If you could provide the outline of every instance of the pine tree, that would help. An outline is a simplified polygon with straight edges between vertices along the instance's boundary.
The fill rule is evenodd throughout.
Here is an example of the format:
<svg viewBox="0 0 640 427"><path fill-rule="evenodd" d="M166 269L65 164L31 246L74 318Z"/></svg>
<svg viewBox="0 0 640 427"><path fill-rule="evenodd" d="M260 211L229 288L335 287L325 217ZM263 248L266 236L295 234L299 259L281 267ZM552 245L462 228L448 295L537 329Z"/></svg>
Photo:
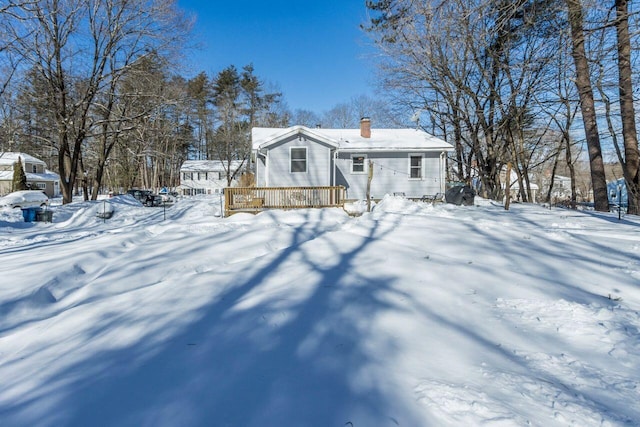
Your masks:
<svg viewBox="0 0 640 427"><path fill-rule="evenodd" d="M26 175L22 166L21 158L18 158L18 161L13 165L14 174L13 172L12 191L28 190L28 188Z"/></svg>

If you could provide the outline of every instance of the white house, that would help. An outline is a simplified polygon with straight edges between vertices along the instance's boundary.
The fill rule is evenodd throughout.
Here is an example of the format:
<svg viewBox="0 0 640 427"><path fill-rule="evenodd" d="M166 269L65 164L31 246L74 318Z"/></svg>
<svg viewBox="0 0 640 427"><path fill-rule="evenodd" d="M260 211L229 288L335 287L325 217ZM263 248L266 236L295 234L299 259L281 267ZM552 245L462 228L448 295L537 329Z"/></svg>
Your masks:
<svg viewBox="0 0 640 427"><path fill-rule="evenodd" d="M551 196L552 200L563 200L571 198L571 178L569 177L559 175L555 175L553 181L553 190Z"/></svg>
<svg viewBox="0 0 640 427"><path fill-rule="evenodd" d="M39 189L46 193L48 197L57 197L60 193L60 176L52 171L48 170L45 162L28 154L19 152L0 152L0 196L8 194L12 191L13 173L14 164L20 160L27 179L27 184L33 189Z"/></svg>
<svg viewBox="0 0 640 427"><path fill-rule="evenodd" d="M521 196L520 191L520 186L517 173L513 170L511 170L510 175L509 185L510 199L513 201L520 201ZM532 203L537 203L538 195L539 191L539 187L530 177L529 188L531 191L531 200L528 201ZM506 188L505 184L506 176L506 165L501 172L501 186L503 192Z"/></svg>
<svg viewBox="0 0 640 427"><path fill-rule="evenodd" d="M231 161L230 165L226 162L215 160L187 160L182 165L180 169L180 184L178 188L180 194L185 195L212 194L221 193L227 185L227 171L229 167L234 171L243 166L241 161Z"/></svg>
<svg viewBox="0 0 640 427"><path fill-rule="evenodd" d="M371 121L363 117L359 129L328 129L297 126L286 128L252 128L252 145L256 169L256 186L264 187L345 186L348 199L365 199L370 164L373 172L371 183L371 197L380 198L386 194L401 193L408 197L419 197L445 192L446 153L455 149L443 140L416 129L371 129Z"/></svg>

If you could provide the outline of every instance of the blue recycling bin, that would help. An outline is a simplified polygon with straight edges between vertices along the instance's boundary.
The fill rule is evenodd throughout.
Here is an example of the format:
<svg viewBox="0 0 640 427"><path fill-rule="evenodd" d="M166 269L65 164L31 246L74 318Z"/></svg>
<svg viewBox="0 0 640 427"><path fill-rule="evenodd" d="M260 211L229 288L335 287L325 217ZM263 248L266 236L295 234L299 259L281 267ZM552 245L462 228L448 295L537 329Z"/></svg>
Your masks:
<svg viewBox="0 0 640 427"><path fill-rule="evenodd" d="M31 222L35 221L38 208L23 208L21 209L23 214L24 222Z"/></svg>

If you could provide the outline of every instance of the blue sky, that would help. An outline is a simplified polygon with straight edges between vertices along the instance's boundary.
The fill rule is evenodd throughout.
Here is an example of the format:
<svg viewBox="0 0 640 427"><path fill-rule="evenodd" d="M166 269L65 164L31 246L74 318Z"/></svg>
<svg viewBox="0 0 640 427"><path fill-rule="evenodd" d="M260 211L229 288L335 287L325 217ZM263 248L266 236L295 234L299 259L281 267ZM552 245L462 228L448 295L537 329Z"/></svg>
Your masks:
<svg viewBox="0 0 640 427"><path fill-rule="evenodd" d="M252 62L257 76L268 82L276 85L283 94L291 110L305 109L321 113L342 102L347 102L353 97L364 94L373 96L374 68L372 61L372 49L366 34L359 29L359 25L365 21L366 11L363 0L179 0L178 5L188 13L196 15L197 19L194 30L195 41L203 47L189 54L190 61L189 69L194 75L202 71L212 76L229 65L234 65L239 69Z"/></svg>

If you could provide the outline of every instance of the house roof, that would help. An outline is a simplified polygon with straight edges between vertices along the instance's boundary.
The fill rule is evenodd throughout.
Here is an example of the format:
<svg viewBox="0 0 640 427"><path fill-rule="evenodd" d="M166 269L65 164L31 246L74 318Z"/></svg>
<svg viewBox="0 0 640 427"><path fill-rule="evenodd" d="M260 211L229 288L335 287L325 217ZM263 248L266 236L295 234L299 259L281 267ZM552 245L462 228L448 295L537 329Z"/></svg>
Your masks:
<svg viewBox="0 0 640 427"><path fill-rule="evenodd" d="M218 160L186 160L182 165L180 169L181 172L203 172L218 171L222 172L226 171L228 163ZM231 169L236 170L242 166L242 161L237 160L233 160L231 163Z"/></svg>
<svg viewBox="0 0 640 427"><path fill-rule="evenodd" d="M260 128L258 127L252 128L252 139L253 149L256 150L262 149L286 139L292 136L300 134L317 139L337 149L340 143L323 132L319 131L323 129L312 129L301 125L297 125L287 128Z"/></svg>
<svg viewBox="0 0 640 427"><path fill-rule="evenodd" d="M21 158L23 162L28 162L34 164L38 164L47 165L44 161L25 153L17 152L0 152L0 165L12 165L18 161L18 158Z"/></svg>
<svg viewBox="0 0 640 427"><path fill-rule="evenodd" d="M0 165L6 166L15 164L19 158L25 163L37 164L46 166L45 162L28 154L20 152L0 152ZM51 182L59 181L60 177L57 173L45 169L45 173L33 173L25 171L26 176L28 181L53 181ZM5 181L13 179L13 170L9 171L0 171L0 180Z"/></svg>
<svg viewBox="0 0 640 427"><path fill-rule="evenodd" d="M316 128L312 129L299 125L287 128L252 128L253 149L258 150L285 139L293 135L300 133L315 137L343 151L426 151L450 151L454 149L452 145L443 140L418 129L371 129L371 138L365 138L360 135L360 129L332 129Z"/></svg>
<svg viewBox="0 0 640 427"><path fill-rule="evenodd" d="M27 181L48 181L55 182L60 180L60 176L57 173L47 170L46 169L45 173L40 174L36 173L28 173L30 172L25 173ZM13 178L13 171L0 171L0 181L11 181Z"/></svg>

